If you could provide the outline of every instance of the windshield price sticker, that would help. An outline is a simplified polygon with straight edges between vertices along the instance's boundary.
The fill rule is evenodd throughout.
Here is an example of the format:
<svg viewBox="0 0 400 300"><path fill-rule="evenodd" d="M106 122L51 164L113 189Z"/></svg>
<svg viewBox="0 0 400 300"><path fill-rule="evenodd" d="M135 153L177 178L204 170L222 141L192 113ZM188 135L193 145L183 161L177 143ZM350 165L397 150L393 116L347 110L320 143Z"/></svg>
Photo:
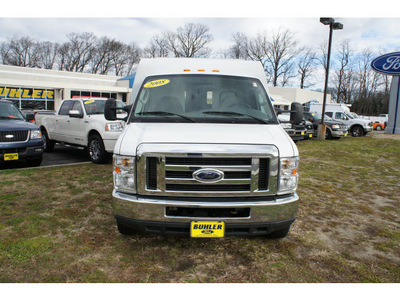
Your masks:
<svg viewBox="0 0 400 300"><path fill-rule="evenodd" d="M191 224L191 237L198 238L219 238L224 237L225 231L225 223L222 221L192 221Z"/></svg>
<svg viewBox="0 0 400 300"><path fill-rule="evenodd" d="M144 87L147 88L152 88L162 86L167 84L171 81L168 79L161 79L157 80L154 80L145 84Z"/></svg>

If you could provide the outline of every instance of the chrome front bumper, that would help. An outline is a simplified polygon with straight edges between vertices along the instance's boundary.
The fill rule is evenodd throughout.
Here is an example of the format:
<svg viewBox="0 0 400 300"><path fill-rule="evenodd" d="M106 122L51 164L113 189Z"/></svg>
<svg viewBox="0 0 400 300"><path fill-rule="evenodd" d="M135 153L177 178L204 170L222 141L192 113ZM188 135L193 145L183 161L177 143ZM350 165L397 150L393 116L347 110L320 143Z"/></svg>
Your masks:
<svg viewBox="0 0 400 300"><path fill-rule="evenodd" d="M182 199L170 197L145 197L123 193L113 190L113 203L114 215L116 216L135 221L156 222L189 223L193 220L222 220L228 225L229 223L236 224L241 223L245 224L258 223L269 223L278 222L295 219L298 210L299 200L298 194L294 193L289 195L279 196L259 197L252 199L250 197L245 199L246 201L238 200L232 197L232 201L220 201L216 198L212 198L212 202L206 202L203 197L201 202L194 197L190 198ZM245 208L249 210L249 215L242 217L214 218L209 217L177 216L171 216L166 213L169 208L208 209L220 208L232 210Z"/></svg>

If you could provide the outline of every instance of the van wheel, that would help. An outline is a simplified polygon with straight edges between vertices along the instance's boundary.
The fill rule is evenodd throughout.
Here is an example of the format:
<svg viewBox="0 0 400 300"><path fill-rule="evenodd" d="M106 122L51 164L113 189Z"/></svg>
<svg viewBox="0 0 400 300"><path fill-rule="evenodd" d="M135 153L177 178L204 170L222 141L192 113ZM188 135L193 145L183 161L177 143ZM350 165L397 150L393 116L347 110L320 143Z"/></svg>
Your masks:
<svg viewBox="0 0 400 300"><path fill-rule="evenodd" d="M363 134L363 128L361 126L355 125L357 126L353 126L351 130L351 133L353 137L361 137Z"/></svg>
<svg viewBox="0 0 400 300"><path fill-rule="evenodd" d="M270 239L277 239L286 237L290 229L290 226L289 226L287 227L286 227L277 231L275 231L267 235L266 237Z"/></svg>
<svg viewBox="0 0 400 300"><path fill-rule="evenodd" d="M102 139L99 135L93 135L89 137L89 140L87 149L88 155L90 159L93 163L101 164L106 162L108 157L108 153L105 150L105 148Z"/></svg>
<svg viewBox="0 0 400 300"><path fill-rule="evenodd" d="M47 132L45 129L42 129L41 131L42 135L42 139L44 144L44 151L47 152L53 152L54 150L55 142L49 139Z"/></svg>
<svg viewBox="0 0 400 300"><path fill-rule="evenodd" d="M120 233L124 235L131 235L135 233L135 231L134 230L123 225L117 221L117 226L119 233Z"/></svg>

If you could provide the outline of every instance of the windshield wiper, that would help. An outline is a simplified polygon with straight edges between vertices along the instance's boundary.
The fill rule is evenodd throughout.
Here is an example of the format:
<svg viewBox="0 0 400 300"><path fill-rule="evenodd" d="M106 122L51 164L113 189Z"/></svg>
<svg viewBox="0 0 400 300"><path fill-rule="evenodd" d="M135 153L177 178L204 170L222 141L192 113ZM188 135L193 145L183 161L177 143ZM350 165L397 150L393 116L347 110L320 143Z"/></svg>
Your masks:
<svg viewBox="0 0 400 300"><path fill-rule="evenodd" d="M186 116L180 114L168 112L162 111L151 111L149 112L141 112L137 114L140 115L151 115L168 116L177 116L187 120L191 122L196 122L195 120Z"/></svg>
<svg viewBox="0 0 400 300"><path fill-rule="evenodd" d="M233 115L240 116L244 116L249 117L262 123L267 124L271 124L271 122L251 115L242 113L227 111L206 111L202 113L204 114L217 115L228 115L235 116Z"/></svg>

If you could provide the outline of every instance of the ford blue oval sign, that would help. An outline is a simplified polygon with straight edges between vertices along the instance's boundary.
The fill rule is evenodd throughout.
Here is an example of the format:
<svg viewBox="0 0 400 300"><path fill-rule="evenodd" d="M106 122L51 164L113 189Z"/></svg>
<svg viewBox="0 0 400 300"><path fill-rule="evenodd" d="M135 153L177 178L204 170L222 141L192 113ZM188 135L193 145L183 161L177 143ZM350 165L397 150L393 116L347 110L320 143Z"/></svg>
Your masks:
<svg viewBox="0 0 400 300"><path fill-rule="evenodd" d="M199 169L193 173L193 178L197 181L204 183L210 183L217 182L223 179L224 178L224 174L222 171L214 169Z"/></svg>
<svg viewBox="0 0 400 300"><path fill-rule="evenodd" d="M395 52L393 53L389 53L381 56L375 59L371 62L371 66L375 71L388 75L399 76L400 74L400 52Z"/></svg>

